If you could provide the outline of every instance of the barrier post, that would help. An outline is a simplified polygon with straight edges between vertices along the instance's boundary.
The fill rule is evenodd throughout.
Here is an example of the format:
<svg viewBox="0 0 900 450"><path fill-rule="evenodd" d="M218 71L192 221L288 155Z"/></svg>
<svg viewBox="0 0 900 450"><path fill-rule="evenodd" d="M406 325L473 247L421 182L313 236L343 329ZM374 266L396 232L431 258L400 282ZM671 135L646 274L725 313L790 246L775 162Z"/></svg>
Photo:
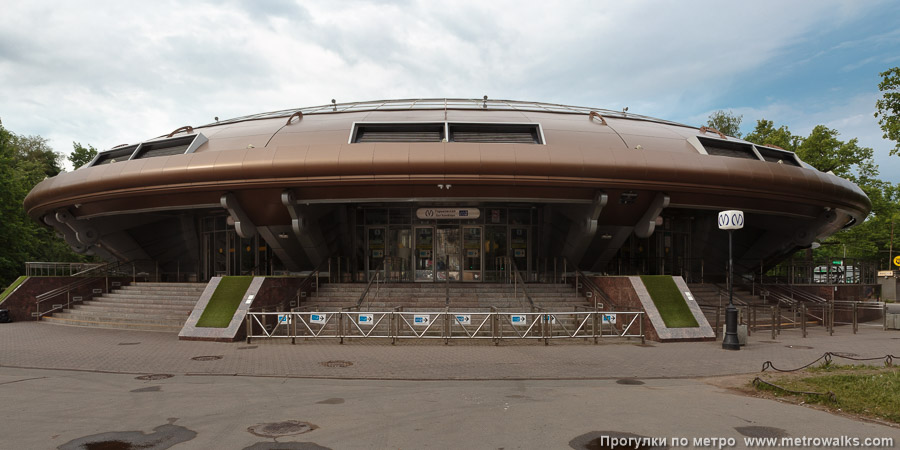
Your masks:
<svg viewBox="0 0 900 450"><path fill-rule="evenodd" d="M297 334L296 331L296 317L292 310L292 312L289 317L289 328L291 335L291 341L292 345L295 344Z"/></svg>
<svg viewBox="0 0 900 450"><path fill-rule="evenodd" d="M248 313L246 316L246 343L249 344L251 343L252 326L251 323L251 314Z"/></svg>
<svg viewBox="0 0 900 450"><path fill-rule="evenodd" d="M805 303L801 303L800 310L801 330L801 334L803 338L807 338L807 320L806 307Z"/></svg>
<svg viewBox="0 0 900 450"><path fill-rule="evenodd" d="M344 343L344 313L342 312L337 312L338 318L338 329L339 339L340 339L339 343L342 344ZM329 263L329 271L330 269L330 261ZM329 275L330 277L330 272Z"/></svg>

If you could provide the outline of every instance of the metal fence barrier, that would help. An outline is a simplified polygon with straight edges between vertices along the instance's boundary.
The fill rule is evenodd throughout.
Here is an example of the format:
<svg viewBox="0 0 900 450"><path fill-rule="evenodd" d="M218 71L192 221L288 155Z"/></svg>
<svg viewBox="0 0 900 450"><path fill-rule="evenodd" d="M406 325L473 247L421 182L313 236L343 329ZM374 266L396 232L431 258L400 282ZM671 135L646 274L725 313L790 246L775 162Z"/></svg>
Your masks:
<svg viewBox="0 0 900 450"><path fill-rule="evenodd" d="M310 339L338 339L342 344L345 338L365 339L370 338L390 339L393 345L399 340L442 339L447 343L451 340L490 340L497 345L504 340L532 339L543 340L546 345L554 339L593 339L595 344L602 338L639 338L644 342L643 311L614 312L602 311L574 311L554 312L470 311L456 312L448 310L434 311L343 311L321 312L302 311L284 312L248 312L246 319L247 344L257 338L290 338L294 344L297 338Z"/></svg>

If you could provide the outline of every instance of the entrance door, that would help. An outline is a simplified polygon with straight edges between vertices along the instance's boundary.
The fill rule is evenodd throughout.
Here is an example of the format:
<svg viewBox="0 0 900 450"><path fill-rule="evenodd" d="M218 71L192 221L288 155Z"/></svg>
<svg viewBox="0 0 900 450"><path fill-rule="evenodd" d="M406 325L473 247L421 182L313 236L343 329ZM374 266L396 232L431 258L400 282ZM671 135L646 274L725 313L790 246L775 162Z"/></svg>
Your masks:
<svg viewBox="0 0 900 450"><path fill-rule="evenodd" d="M529 229L525 227L510 227L509 245L511 254L518 270L523 273L526 280L529 279L530 268L529 265Z"/></svg>
<svg viewBox="0 0 900 450"><path fill-rule="evenodd" d="M441 281L460 281L460 275L461 262L460 253L460 228L457 224L450 226L440 226L436 229L435 252L435 263L436 261L435 276L436 280Z"/></svg>
<svg viewBox="0 0 900 450"><path fill-rule="evenodd" d="M482 281L482 259L483 255L482 248L482 227L478 226L463 226L463 281L470 282L478 282Z"/></svg>
<svg viewBox="0 0 900 450"><path fill-rule="evenodd" d="M389 278L393 281L409 281L408 277L409 269L411 265L412 231L408 226L404 227L396 227L392 226L390 229L389 239L390 245L389 250L390 264L385 266L389 273Z"/></svg>
<svg viewBox="0 0 900 450"><path fill-rule="evenodd" d="M386 244L386 232L385 227L369 227L367 231L367 255L366 259L369 278L373 277L384 259Z"/></svg>
<svg viewBox="0 0 900 450"><path fill-rule="evenodd" d="M434 227L415 227L415 242L414 265L415 281L419 282L426 281L434 281Z"/></svg>
<svg viewBox="0 0 900 450"><path fill-rule="evenodd" d="M487 281L494 282L504 280L506 267L503 262L503 257L507 257L507 228L504 224L503 226L485 226L484 251L484 276Z"/></svg>

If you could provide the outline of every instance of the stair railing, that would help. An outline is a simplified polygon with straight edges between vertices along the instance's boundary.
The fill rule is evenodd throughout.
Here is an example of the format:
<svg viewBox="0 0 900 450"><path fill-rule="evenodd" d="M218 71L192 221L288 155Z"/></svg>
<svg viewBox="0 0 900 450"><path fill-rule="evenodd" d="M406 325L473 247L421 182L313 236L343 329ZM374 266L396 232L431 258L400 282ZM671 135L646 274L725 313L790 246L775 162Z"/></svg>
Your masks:
<svg viewBox="0 0 900 450"><path fill-rule="evenodd" d="M514 258L507 256L504 257L506 265L510 270L508 270L514 287L514 297L517 301L519 297L518 295L519 285L521 282L521 289L524 297L527 299L530 306L533 310L537 307L534 301L527 290L525 281L520 271L515 263Z"/></svg>
<svg viewBox="0 0 900 450"><path fill-rule="evenodd" d="M618 308L605 293L591 278L587 276L575 265L569 263L566 258L562 258L564 263L563 267L571 267L575 274L575 289L576 295L578 294L580 289L582 289L586 292L590 292L595 311L598 311L600 302L599 300L603 300L603 305ZM578 288L580 284L582 288Z"/></svg>
<svg viewBox="0 0 900 450"><path fill-rule="evenodd" d="M375 275L369 280L364 290L361 294L357 301L356 308L359 309L364 301L365 301L374 281L376 284L376 296L378 288L377 280L379 279L379 275L382 274L384 266L384 259L382 259L375 271ZM383 275L381 278L384 279Z"/></svg>
<svg viewBox="0 0 900 450"><path fill-rule="evenodd" d="M41 320L42 317L55 311L70 308L73 300L71 293L74 290L99 281L104 281L104 291L109 293L109 276L114 274L120 268L129 264L134 264L134 262L122 262L117 261L108 263L80 272L77 280L71 283L35 296L35 311L31 314L37 320ZM60 296L66 293L66 303L52 304L49 309L42 311L42 304ZM77 297L74 301L80 301Z"/></svg>
<svg viewBox="0 0 900 450"><path fill-rule="evenodd" d="M316 297L318 296L319 278L322 269L327 265L330 269L331 263L331 258L335 255L332 255L320 262L313 271L304 278L301 282L296 293L296 304L299 308L301 300L303 291L304 292L308 289L310 284L315 280ZM286 309L282 303L282 310ZM329 279L331 274L329 273Z"/></svg>

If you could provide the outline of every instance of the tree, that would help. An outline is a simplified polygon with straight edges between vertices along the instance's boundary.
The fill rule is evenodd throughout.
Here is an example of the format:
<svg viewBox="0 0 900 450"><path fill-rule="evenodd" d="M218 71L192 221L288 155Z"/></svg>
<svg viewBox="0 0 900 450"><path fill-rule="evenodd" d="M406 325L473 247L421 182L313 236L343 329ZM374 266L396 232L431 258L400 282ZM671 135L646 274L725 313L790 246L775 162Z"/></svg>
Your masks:
<svg viewBox="0 0 900 450"><path fill-rule="evenodd" d="M823 172L831 172L838 176L857 182L862 178L873 179L878 176L878 167L874 160L874 150L867 147L859 147L856 137L846 142L838 139L839 133L835 129L830 129L823 125L815 126L809 136L802 140L796 150L797 155L805 162Z"/></svg>
<svg viewBox="0 0 900 450"><path fill-rule="evenodd" d="M874 116L879 118L879 124L884 133L883 137L896 143L895 147L890 151L891 156L900 154L900 67L895 67L881 73L882 80L879 84L879 89L883 94L882 98L876 101L876 106L877 110Z"/></svg>
<svg viewBox="0 0 900 450"><path fill-rule="evenodd" d="M707 126L714 128L722 133L726 135L741 138L740 127L742 120L742 116L735 116L730 110L727 112L719 110L712 113L709 117L707 122Z"/></svg>
<svg viewBox="0 0 900 450"><path fill-rule="evenodd" d="M759 145L776 147L795 152L800 142L800 137L793 135L786 126L774 127L773 121L764 119L760 119L752 132L747 134L744 139Z"/></svg>
<svg viewBox="0 0 900 450"><path fill-rule="evenodd" d="M93 160L98 153L97 149L90 145L86 148L79 143L73 142L73 152L68 156L68 160L73 164L73 168L77 169Z"/></svg>
<svg viewBox="0 0 900 450"><path fill-rule="evenodd" d="M35 185L47 177L56 175L62 170L59 164L62 156L46 146L46 140L36 136L20 136L7 130L0 124L0 215L3 219L3 225L0 230L0 286L4 287L13 281L17 276L22 274L25 261L87 261L86 257L74 253L62 240L57 238L53 230L34 221L24 211L22 205L24 198Z"/></svg>

